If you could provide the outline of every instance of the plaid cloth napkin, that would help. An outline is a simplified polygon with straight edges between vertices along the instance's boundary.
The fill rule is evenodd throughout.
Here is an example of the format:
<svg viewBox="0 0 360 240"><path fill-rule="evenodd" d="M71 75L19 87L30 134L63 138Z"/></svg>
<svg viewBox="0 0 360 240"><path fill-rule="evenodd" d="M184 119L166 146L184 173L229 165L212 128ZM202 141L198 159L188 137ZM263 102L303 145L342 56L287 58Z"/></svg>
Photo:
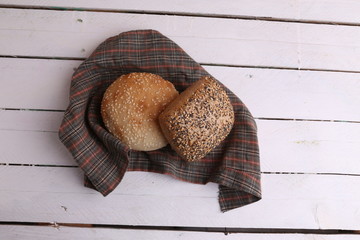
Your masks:
<svg viewBox="0 0 360 240"><path fill-rule="evenodd" d="M257 138L257 129L254 119L244 104L230 91L225 87L235 112L235 124L229 136L216 148L200 161L196 162L185 162L168 146L156 151L144 152L130 150L106 130L102 121L100 113L100 107L103 94L108 86L121 75L133 72L149 72L157 74L174 84L177 90L181 92L202 76L211 76L204 69L171 40L154 30L136 30L122 33L108 39L99 45L89 58L82 63L73 75L70 90L70 102L59 130L60 139L70 152L85 174L85 186L94 188L105 196L115 189L122 179L126 171L145 171L166 174L183 181L200 184L211 182L219 183L219 201L220 207L223 212L252 203L261 199L260 174L259 154Z"/></svg>

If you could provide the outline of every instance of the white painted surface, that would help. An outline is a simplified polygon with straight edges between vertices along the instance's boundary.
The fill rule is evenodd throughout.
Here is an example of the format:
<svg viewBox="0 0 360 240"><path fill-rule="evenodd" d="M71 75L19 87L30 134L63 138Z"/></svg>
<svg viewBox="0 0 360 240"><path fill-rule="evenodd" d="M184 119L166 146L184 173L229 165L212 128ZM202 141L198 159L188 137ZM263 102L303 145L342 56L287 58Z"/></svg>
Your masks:
<svg viewBox="0 0 360 240"><path fill-rule="evenodd" d="M12 108L35 109L60 109L64 110L68 104L68 100L70 84L70 80L75 68L81 63L78 61L68 61L54 60L32 59L0 58L0 70L2 74L1 80L0 97L0 108Z"/></svg>
<svg viewBox="0 0 360 240"><path fill-rule="evenodd" d="M248 240L314 240L318 239L325 240L355 240L359 237L355 235L327 235L305 234L256 234L234 233L226 235L222 233L191 232L181 231L167 231L145 230L110 229L97 228L90 231L88 229L68 227L60 227L56 228L52 227L39 227L17 226L0 226L0 237L5 239L18 240L28 239L29 240L59 240L68 239L91 240L98 240L102 239L115 240L142 239L153 240L167 240L171 239L192 240L207 240L211 239L224 240L233 240L237 239Z"/></svg>
<svg viewBox="0 0 360 240"><path fill-rule="evenodd" d="M96 9L128 11L140 11L176 13L205 14L239 16L263 17L274 18L281 18L291 20L306 20L334 22L345 22L358 24L360 20L359 14L360 8L360 3L356 0L225 0L221 1L211 0L199 0L195 1L187 0L174 0L170 1L164 0L154 0L150 2L145 0L124 0L120 1L114 0L80 0L76 1L66 0L2 0L1 3L14 5L37 6L44 7L42 6L52 7Z"/></svg>
<svg viewBox="0 0 360 240"><path fill-rule="evenodd" d="M156 29L177 43L197 61L201 63L224 64L250 66L265 66L308 69L308 68L350 71L359 71L360 67L360 28L347 26L310 24L229 19L186 17L166 15L159 15L91 12L8 9L0 9L0 44L8 47L0 49L0 55L17 55L71 57L87 57L105 39L125 31L137 29Z"/></svg>
<svg viewBox="0 0 360 240"><path fill-rule="evenodd" d="M0 220L38 222L42 221L50 222L88 223L164 226L231 227L279 228L344 229L360 229L360 191L358 187L360 183L360 178L352 176L340 176L305 174L262 174L263 187L263 199L256 203L224 213L219 210L217 195L218 190L216 184L199 185L178 181L168 176L150 173L127 172L122 182L114 192L105 198L95 191L82 186L82 174L78 168L23 167L17 166L0 166L0 187L1 191L0 206L1 211Z"/></svg>
<svg viewBox="0 0 360 240"><path fill-rule="evenodd" d="M0 110L0 130L12 131L29 132L47 132L56 133L60 126L64 113L64 112L45 111L17 110Z"/></svg>
<svg viewBox="0 0 360 240"><path fill-rule="evenodd" d="M360 230L360 214L360 166L359 161L360 151L360 55L359 2L354 0L272 0L266 1L254 0L198 1L187 4L187 0L145 2L139 1L90 1L0 0L0 4L13 4L26 9L0 8L0 140L0 221L90 223L162 226L316 229L339 229ZM145 28L157 29L180 45L196 60L240 97L257 119L260 144L263 191L263 199L257 203L222 214L218 208L216 184L198 185L181 182L160 174L129 172L114 193L105 198L95 191L83 187L83 176L80 170L74 167L75 163L57 137L57 131L63 113L51 110L64 110L68 103L68 93L71 75L80 62L66 58L86 58L101 41L124 31ZM360 235L233 234L226 236L220 233L79 228L60 228L0 225L0 239L62 239L74 237L80 239L154 239L356 239ZM33 10L26 6L53 7L66 7L115 10L119 12ZM227 15L238 16L249 20L217 18L210 15ZM208 17L171 16L171 13L187 15L204 14ZM281 21L253 20L257 17L274 17ZM144 11L144 14L124 13L120 11ZM7 55L25 56L32 59L11 58ZM315 24L293 22L299 21L321 21ZM31 164L50 165L58 167L35 167ZM63 60L37 58L63 57ZM317 69L321 71L307 71L298 69ZM15 109L34 109L30 111L20 111ZM6 166L6 164L16 164L25 166ZM323 24L336 21L336 25ZM40 108L48 111L33 111Z"/></svg>
<svg viewBox="0 0 360 240"><path fill-rule="evenodd" d="M224 240L234 240L238 239L247 240L312 240L316 239L327 240L337 240L341 239L348 240L357 240L358 236L344 235L330 235L300 234L251 234L235 233L226 235L222 233L191 232L183 231L169 231L147 230L106 229L96 228L90 230L85 228L63 227L58 227L16 226L0 226L0 236L2 239L21 240L25 239L30 240L60 240L67 239L90 240L100 240L104 239L109 240L148 239L146 240L167 240L171 239L192 240L207 240L211 239Z"/></svg>

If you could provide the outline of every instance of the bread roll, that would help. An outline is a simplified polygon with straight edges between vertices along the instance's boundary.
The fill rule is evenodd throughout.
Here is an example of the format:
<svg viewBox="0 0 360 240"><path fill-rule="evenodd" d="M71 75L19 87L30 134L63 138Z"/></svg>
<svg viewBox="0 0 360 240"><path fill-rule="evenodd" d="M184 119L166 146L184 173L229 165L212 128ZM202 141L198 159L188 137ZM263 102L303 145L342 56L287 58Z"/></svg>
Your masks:
<svg viewBox="0 0 360 240"><path fill-rule="evenodd" d="M209 77L203 77L185 90L172 102L171 102L159 116L159 122L165 136L173 149L186 161L195 161L201 159L222 141L223 141L230 132L234 122L234 110L226 93L216 80Z"/></svg>
<svg viewBox="0 0 360 240"><path fill-rule="evenodd" d="M123 75L112 83L105 92L101 104L101 114L105 125L109 132L110 132L118 138L131 149L142 151L149 151L161 148L168 144L160 128L158 121L158 115L178 94L172 83L155 74L147 73L132 73Z"/></svg>

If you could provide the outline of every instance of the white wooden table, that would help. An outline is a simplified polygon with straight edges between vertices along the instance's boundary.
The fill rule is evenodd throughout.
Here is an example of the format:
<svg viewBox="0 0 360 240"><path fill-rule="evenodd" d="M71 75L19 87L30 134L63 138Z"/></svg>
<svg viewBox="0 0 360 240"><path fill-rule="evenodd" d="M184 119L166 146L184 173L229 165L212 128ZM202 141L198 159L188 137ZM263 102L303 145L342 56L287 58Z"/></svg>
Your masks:
<svg viewBox="0 0 360 240"><path fill-rule="evenodd" d="M41 0L0 0L0 239L256 239L360 239L360 0L176 0L172 1L98 0L59 1ZM68 152L58 139L57 131L68 101L70 78L75 68L106 38L127 31L136 29L155 29L172 39L213 75L237 94L253 113L258 125L261 156L263 199L256 203L224 213L219 210L216 184L198 185L178 181L163 175L139 172L128 172L119 187L107 197L83 186L83 175Z"/></svg>

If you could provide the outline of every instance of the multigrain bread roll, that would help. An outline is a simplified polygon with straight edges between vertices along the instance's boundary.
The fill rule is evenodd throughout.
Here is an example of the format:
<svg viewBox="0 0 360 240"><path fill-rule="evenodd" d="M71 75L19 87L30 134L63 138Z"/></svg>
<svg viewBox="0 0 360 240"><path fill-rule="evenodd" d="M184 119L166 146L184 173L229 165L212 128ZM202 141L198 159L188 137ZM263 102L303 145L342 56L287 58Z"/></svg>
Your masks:
<svg viewBox="0 0 360 240"><path fill-rule="evenodd" d="M131 74L123 75L112 83L105 92L101 104L101 114L105 125L109 132L110 132L118 138L131 149L142 151L149 151L158 149L168 145L167 141L163 135L158 122L158 116L163 110L178 94L172 83L155 74L147 73L129 73Z"/></svg>
<svg viewBox="0 0 360 240"><path fill-rule="evenodd" d="M166 138L174 150L186 161L195 161L201 159L222 141L223 141L230 132L234 122L234 111L229 99L224 89L213 79L209 77L203 77L185 90L175 100L171 102L159 116L159 123Z"/></svg>

